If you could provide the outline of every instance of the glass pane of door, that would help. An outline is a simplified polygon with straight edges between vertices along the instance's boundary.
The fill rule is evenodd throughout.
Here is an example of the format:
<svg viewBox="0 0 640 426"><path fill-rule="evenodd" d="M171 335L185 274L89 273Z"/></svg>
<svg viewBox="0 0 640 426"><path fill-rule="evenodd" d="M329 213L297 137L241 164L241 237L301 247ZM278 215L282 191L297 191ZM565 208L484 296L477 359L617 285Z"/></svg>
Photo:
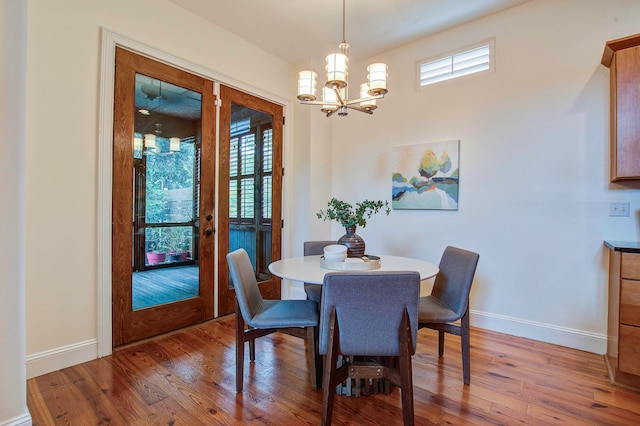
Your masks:
<svg viewBox="0 0 640 426"><path fill-rule="evenodd" d="M134 166L132 310L137 310L199 296L199 261L198 244L200 144L202 109L202 94L141 74L136 74L135 85L134 137L133 162Z"/></svg>
<svg viewBox="0 0 640 426"><path fill-rule="evenodd" d="M273 164L273 115L232 103L231 108L231 122L229 150L229 252L243 247L250 256L258 282L271 279L268 267L272 256L272 186ZM229 288L233 288L233 282L229 279Z"/></svg>

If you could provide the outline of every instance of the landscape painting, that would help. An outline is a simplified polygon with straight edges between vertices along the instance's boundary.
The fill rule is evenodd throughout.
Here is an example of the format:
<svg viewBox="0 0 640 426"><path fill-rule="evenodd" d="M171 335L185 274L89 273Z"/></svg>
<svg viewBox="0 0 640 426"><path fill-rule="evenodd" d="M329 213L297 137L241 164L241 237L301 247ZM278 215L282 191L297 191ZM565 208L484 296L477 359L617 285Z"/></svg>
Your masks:
<svg viewBox="0 0 640 426"><path fill-rule="evenodd" d="M393 147L392 158L392 208L397 209L415 209L458 210L459 170L459 140L447 141L414 145Z"/></svg>

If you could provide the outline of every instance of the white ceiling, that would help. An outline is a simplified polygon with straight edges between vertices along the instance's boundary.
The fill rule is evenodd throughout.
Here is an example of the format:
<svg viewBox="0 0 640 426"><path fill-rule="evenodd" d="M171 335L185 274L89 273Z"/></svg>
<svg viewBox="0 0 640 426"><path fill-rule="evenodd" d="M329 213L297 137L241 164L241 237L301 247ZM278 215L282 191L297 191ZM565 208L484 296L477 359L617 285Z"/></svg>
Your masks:
<svg viewBox="0 0 640 426"><path fill-rule="evenodd" d="M342 0L169 0L174 3L268 51L288 61L296 62L336 51L342 39ZM361 60L393 48L441 31L526 2L531 0L346 0L346 40L350 46L349 53L350 60Z"/></svg>

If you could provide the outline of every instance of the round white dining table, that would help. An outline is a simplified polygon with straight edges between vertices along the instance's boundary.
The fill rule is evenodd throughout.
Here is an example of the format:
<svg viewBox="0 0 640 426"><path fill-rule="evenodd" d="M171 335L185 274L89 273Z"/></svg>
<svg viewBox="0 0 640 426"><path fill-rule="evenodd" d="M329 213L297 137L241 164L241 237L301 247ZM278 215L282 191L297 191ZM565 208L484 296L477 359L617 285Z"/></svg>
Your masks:
<svg viewBox="0 0 640 426"><path fill-rule="evenodd" d="M411 258L387 255L380 255L380 268L361 271L339 271L331 269L321 268L320 263L321 255L312 255L310 256L305 256L282 259L271 263L268 268L272 274L282 278L303 282L315 284L323 284L325 274L331 272L363 272L386 271L415 271L419 272L421 281L434 277L439 272L439 268L435 264L422 260Z"/></svg>

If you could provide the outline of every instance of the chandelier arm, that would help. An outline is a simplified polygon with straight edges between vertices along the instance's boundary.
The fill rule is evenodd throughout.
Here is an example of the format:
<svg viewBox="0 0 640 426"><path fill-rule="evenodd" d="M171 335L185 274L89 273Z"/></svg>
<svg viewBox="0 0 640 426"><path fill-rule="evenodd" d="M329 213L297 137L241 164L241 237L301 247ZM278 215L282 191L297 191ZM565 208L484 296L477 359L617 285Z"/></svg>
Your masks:
<svg viewBox="0 0 640 426"><path fill-rule="evenodd" d="M374 95L376 96L371 96L357 99L351 100L347 100L345 103L346 106L362 102L371 100L380 99L384 97L384 95Z"/></svg>
<svg viewBox="0 0 640 426"><path fill-rule="evenodd" d="M302 100L301 99L300 104L307 105L334 105L339 106L340 104L334 102L316 101L306 101Z"/></svg>
<svg viewBox="0 0 640 426"><path fill-rule="evenodd" d="M359 107L353 106L348 104L344 106L348 107L347 108L355 110L371 115L373 114L373 111L364 109Z"/></svg>

